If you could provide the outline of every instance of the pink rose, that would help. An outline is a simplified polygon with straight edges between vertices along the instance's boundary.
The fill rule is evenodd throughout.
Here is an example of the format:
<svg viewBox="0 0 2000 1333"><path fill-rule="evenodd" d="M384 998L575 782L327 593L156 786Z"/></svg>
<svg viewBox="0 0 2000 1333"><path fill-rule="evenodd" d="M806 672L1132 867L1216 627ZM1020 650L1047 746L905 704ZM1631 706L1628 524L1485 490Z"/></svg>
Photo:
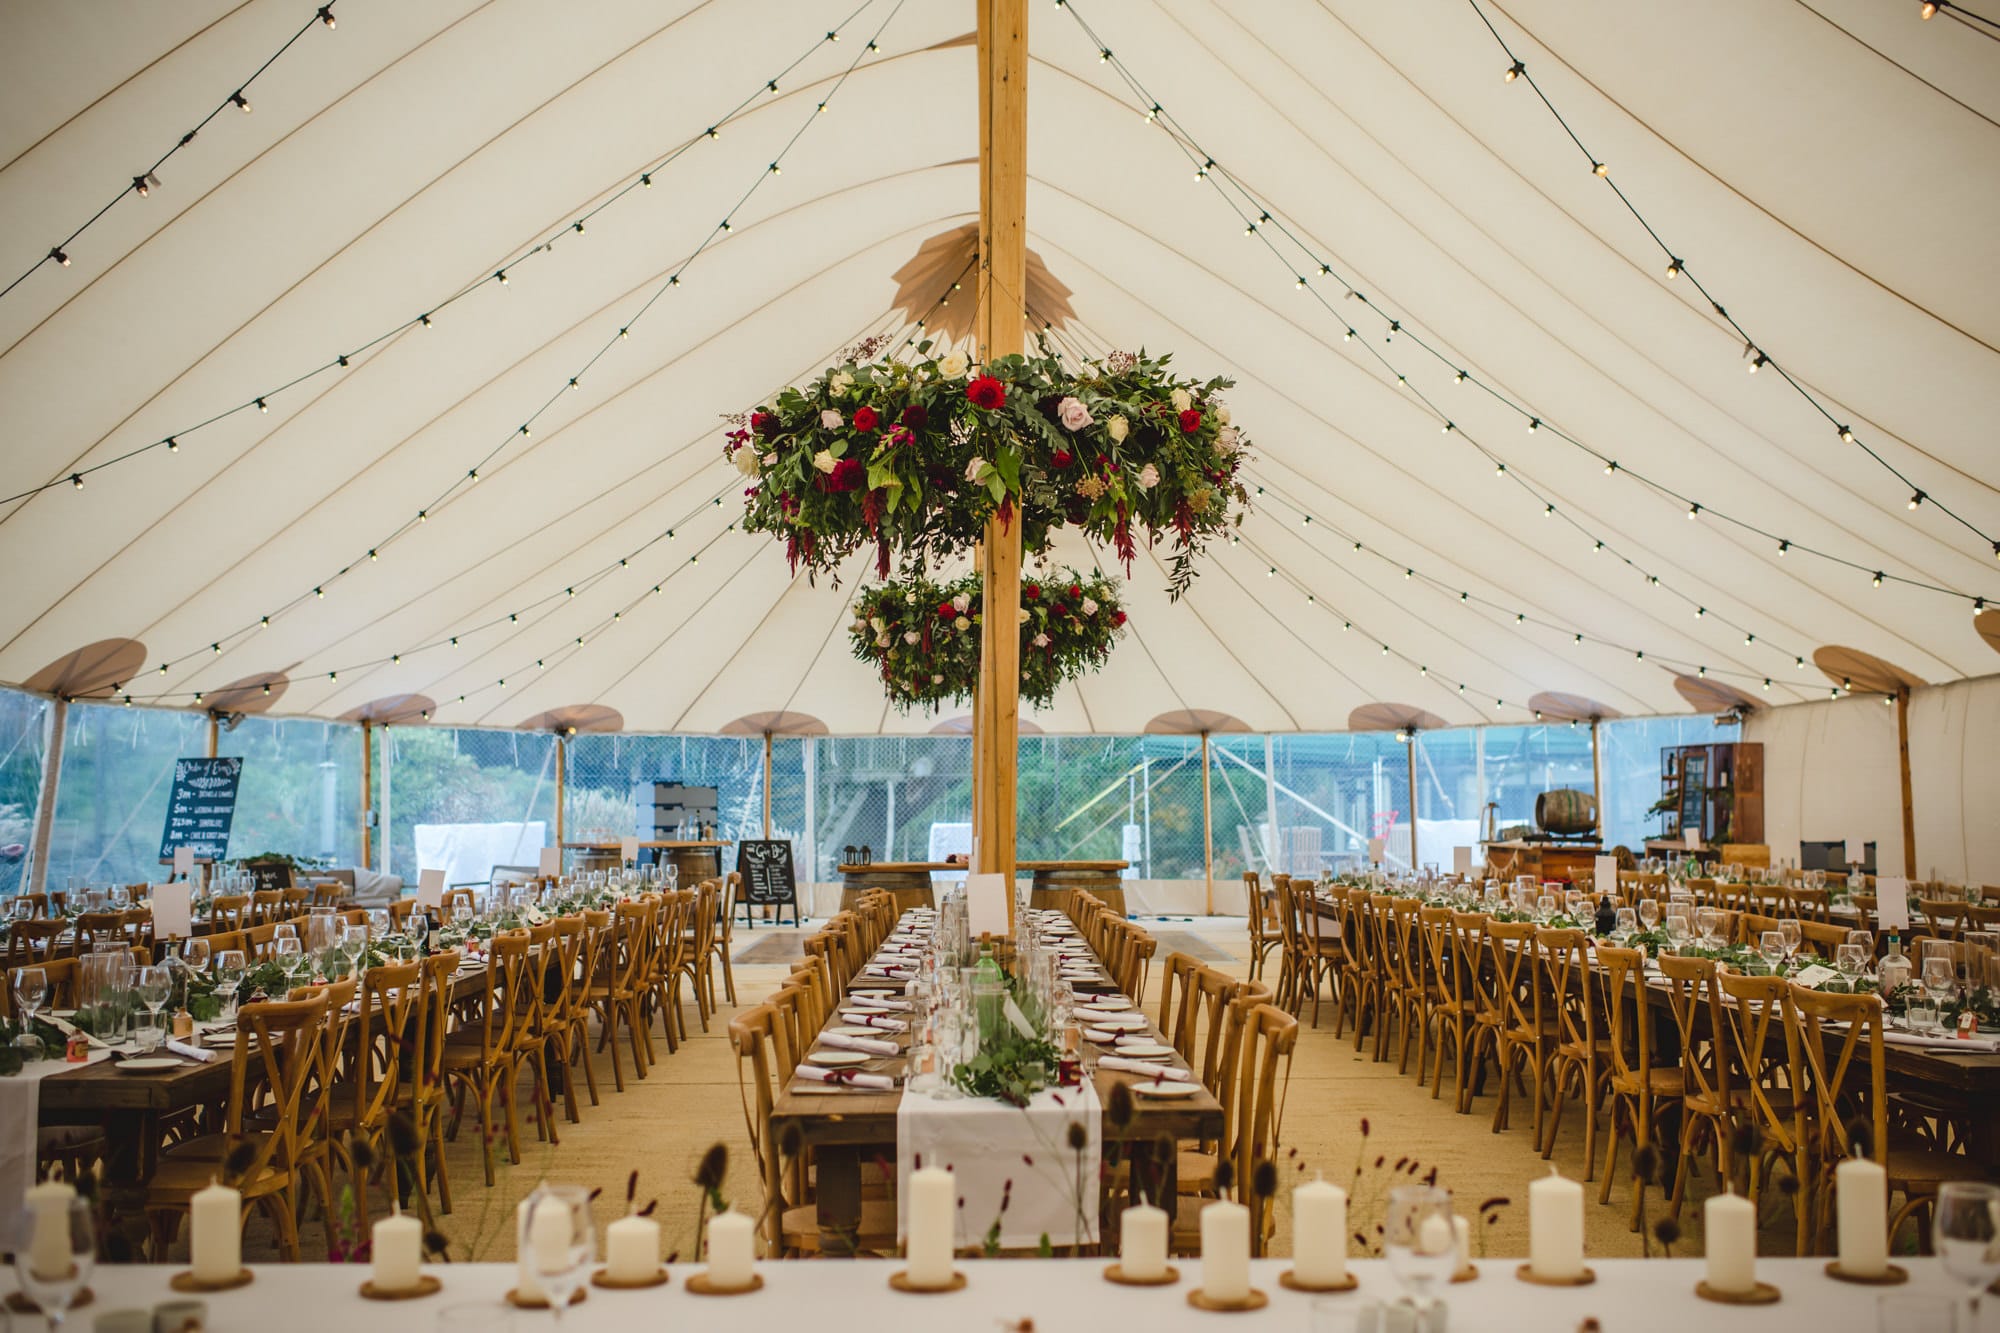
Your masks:
<svg viewBox="0 0 2000 1333"><path fill-rule="evenodd" d="M1067 430L1076 431L1093 423L1093 418L1087 406L1071 395L1062 399L1058 405L1057 414L1060 422Z"/></svg>

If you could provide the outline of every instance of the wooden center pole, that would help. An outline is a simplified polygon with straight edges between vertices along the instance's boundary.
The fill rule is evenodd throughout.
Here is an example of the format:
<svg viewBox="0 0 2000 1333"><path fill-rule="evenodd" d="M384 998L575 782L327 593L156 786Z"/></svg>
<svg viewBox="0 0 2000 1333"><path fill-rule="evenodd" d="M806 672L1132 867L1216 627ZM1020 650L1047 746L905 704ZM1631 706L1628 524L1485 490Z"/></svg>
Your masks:
<svg viewBox="0 0 2000 1333"><path fill-rule="evenodd" d="M1417 811L1418 803L1417 746L1418 731L1412 726L1407 733L1406 750L1408 761L1410 852L1410 865L1412 874L1419 872Z"/></svg>
<svg viewBox="0 0 2000 1333"><path fill-rule="evenodd" d="M772 801L771 792L773 749L773 734L767 730L763 735L762 778L763 797L762 802L762 837L766 840L771 839L771 815Z"/></svg>
<svg viewBox="0 0 2000 1333"><path fill-rule="evenodd" d="M1204 851L1205 915L1214 915L1214 884L1213 867L1210 732L1203 729L1201 735L1201 761ZM1255 912L1259 910L1258 904L1253 900L1248 910Z"/></svg>
<svg viewBox="0 0 2000 1333"><path fill-rule="evenodd" d="M1908 715L1910 692L1906 685L1896 692L1896 705L1898 728L1904 878L1913 881L1917 878L1917 860L1914 829L1913 789L1911 772Z"/></svg>
<svg viewBox="0 0 2000 1333"><path fill-rule="evenodd" d="M370 820L373 800L372 751L372 723L364 719L360 729L361 757L360 806L360 850L359 865L364 868L373 866Z"/></svg>
<svg viewBox="0 0 2000 1333"><path fill-rule="evenodd" d="M975 332L979 361L989 362L1024 351L1027 28L1026 0L976 0L980 138L980 192L978 310ZM1011 920L1016 852L1020 654L1018 624L1022 552L1019 514L989 522L980 551L983 597L981 667L974 702L974 869L1004 876Z"/></svg>
<svg viewBox="0 0 2000 1333"><path fill-rule="evenodd" d="M1601 845L1604 839L1605 826L1599 727L1600 719L1594 715L1590 720L1590 734L1593 777L1593 787L1595 835Z"/></svg>

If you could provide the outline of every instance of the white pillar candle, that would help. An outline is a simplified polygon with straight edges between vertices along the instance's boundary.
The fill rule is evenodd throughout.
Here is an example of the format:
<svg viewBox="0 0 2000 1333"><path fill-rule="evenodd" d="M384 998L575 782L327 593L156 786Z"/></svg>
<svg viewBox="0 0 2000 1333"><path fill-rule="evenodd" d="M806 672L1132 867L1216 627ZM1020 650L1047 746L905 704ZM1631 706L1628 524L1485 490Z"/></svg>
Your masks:
<svg viewBox="0 0 2000 1333"><path fill-rule="evenodd" d="M649 1217L627 1216L609 1224L605 1231L607 1277L612 1281L632 1283L652 1280L658 1272L660 1257L660 1227Z"/></svg>
<svg viewBox="0 0 2000 1333"><path fill-rule="evenodd" d="M24 1201L33 1218L30 1251L31 1266L35 1273L54 1278L66 1273L73 1263L68 1209L77 1195L74 1187L64 1182L51 1180L32 1186L23 1193Z"/></svg>
<svg viewBox="0 0 2000 1333"><path fill-rule="evenodd" d="M1202 1274L1202 1292L1213 1302L1226 1304L1240 1302L1248 1298L1249 1288L1250 1212L1245 1205L1219 1201L1204 1205L1200 1215Z"/></svg>
<svg viewBox="0 0 2000 1333"><path fill-rule="evenodd" d="M1120 1268L1125 1277L1137 1280L1158 1279L1164 1275L1169 1232L1168 1217L1164 1210L1148 1204L1127 1207L1121 1215Z"/></svg>
<svg viewBox="0 0 2000 1333"><path fill-rule="evenodd" d="M1835 1170L1838 1229L1838 1256L1843 1273L1855 1277L1875 1277L1884 1274L1887 1262L1887 1178L1884 1166L1863 1157L1842 1161Z"/></svg>
<svg viewBox="0 0 2000 1333"><path fill-rule="evenodd" d="M190 1199L190 1253L192 1274L197 1283L220 1283L235 1279L242 1270L241 1253L242 1203L240 1193L235 1189L213 1182L209 1186L195 1193Z"/></svg>
<svg viewBox="0 0 2000 1333"><path fill-rule="evenodd" d="M570 1266L569 1252L574 1230L570 1204L560 1197L543 1197L537 1204L530 1219L530 1252L538 1273L560 1273Z"/></svg>
<svg viewBox="0 0 2000 1333"><path fill-rule="evenodd" d="M1532 1272L1539 1278L1558 1281L1571 1280L1581 1276L1584 1266L1583 1236L1584 1216L1582 1186L1552 1170L1548 1176L1532 1182L1529 1189L1530 1215L1530 1260Z"/></svg>
<svg viewBox="0 0 2000 1333"><path fill-rule="evenodd" d="M372 1284L379 1292L402 1292L416 1287L421 1275L422 1227L417 1218L401 1213L399 1208L373 1225L371 1246Z"/></svg>
<svg viewBox="0 0 2000 1333"><path fill-rule="evenodd" d="M1348 1197L1344 1189L1320 1179L1295 1187L1293 1198L1294 1277L1300 1284L1311 1287L1326 1287L1340 1284L1345 1280L1347 1268L1347 1223Z"/></svg>
<svg viewBox="0 0 2000 1333"><path fill-rule="evenodd" d="M916 1287L943 1287L950 1284L953 1274L952 1258L957 1207L955 1179L951 1171L928 1166L909 1173L910 1198L907 1210L907 1282Z"/></svg>
<svg viewBox="0 0 2000 1333"><path fill-rule="evenodd" d="M1717 1292L1738 1293L1749 1291L1755 1287L1756 1229L1756 1209L1750 1201L1729 1191L1706 1200L1704 1212L1706 1282Z"/></svg>
<svg viewBox="0 0 2000 1333"><path fill-rule="evenodd" d="M524 1199L517 1206L516 1228L517 1232L517 1266L516 1293L522 1302L530 1304L546 1301L546 1296L537 1278L531 1234L530 1202Z"/></svg>
<svg viewBox="0 0 2000 1333"><path fill-rule="evenodd" d="M750 1286L754 1277L754 1225L749 1217L732 1209L714 1217L708 1225L708 1260L707 1277L713 1286L726 1290L739 1290Z"/></svg>
<svg viewBox="0 0 2000 1333"><path fill-rule="evenodd" d="M1470 1229L1468 1221L1461 1215L1454 1214L1451 1220L1456 1257L1455 1272L1462 1273L1471 1266L1470 1253Z"/></svg>

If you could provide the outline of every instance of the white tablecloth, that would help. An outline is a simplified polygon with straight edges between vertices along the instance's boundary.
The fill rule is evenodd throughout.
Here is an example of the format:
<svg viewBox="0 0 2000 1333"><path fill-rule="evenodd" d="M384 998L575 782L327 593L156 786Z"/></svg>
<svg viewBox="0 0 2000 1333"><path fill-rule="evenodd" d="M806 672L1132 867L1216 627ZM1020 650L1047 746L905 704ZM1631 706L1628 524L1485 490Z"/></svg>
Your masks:
<svg viewBox="0 0 2000 1333"><path fill-rule="evenodd" d="M1000 1244L1007 1249L1034 1248L1045 1234L1057 1248L1077 1242L1079 1230L1078 1194L1081 1190L1082 1242L1095 1242L1098 1232L1097 1206L1102 1145L1102 1114L1094 1086L1087 1082L1078 1088L1050 1088L1034 1095L1023 1109L994 1100L966 1097L949 1101L907 1093L900 1101L897 1114L899 1237L907 1231L908 1176L916 1165L949 1167L955 1174L960 1198L958 1247L979 1246L997 1218L1001 1224ZM1066 1143L1070 1125L1083 1124L1087 1140L1081 1156ZM1003 1192L1010 1198L1005 1214L999 1212Z"/></svg>
<svg viewBox="0 0 2000 1333"><path fill-rule="evenodd" d="M1181 1283L1159 1288L1121 1288L1102 1280L1103 1260L1005 1260L966 1262L967 1288L952 1294L903 1295L887 1289L888 1276L903 1266L894 1260L761 1262L764 1290L736 1298L701 1297L685 1289L695 1265L676 1265L667 1286L635 1291L590 1290L588 1301L564 1315L563 1333L623 1333L636 1328L727 1329L731 1333L877 1333L901 1327L987 1333L1030 1317L1037 1333L1234 1333L1237 1329L1307 1333L1314 1300L1341 1307L1393 1298L1399 1291L1383 1261L1356 1261L1357 1292L1320 1298L1283 1289L1276 1280L1290 1260L1257 1261L1253 1281L1270 1299L1262 1311L1225 1317L1189 1308L1186 1293L1199 1284L1199 1261L1180 1261ZM1702 1302L1692 1292L1704 1269L1700 1260L1592 1260L1600 1281L1582 1288L1541 1288L1514 1279L1515 1259L1480 1259L1481 1279L1449 1288L1451 1327L1459 1333L1571 1333L1586 1317L1597 1316L1607 1333L1877 1333L1877 1295L1946 1294L1956 1290L1933 1260L1901 1260L1914 1277L1901 1288L1871 1288L1840 1283L1823 1276L1824 1259L1763 1261L1758 1276L1782 1289L1782 1303L1762 1308ZM554 1328L547 1311L508 1312L501 1302L516 1276L512 1264L438 1265L429 1268L444 1284L438 1296L401 1302L367 1302L356 1294L367 1266L258 1266L251 1286L205 1296L210 1333L354 1333L434 1333L442 1309L463 1304L492 1310L492 1329L531 1333ZM81 1330L105 1311L183 1299L167 1287L173 1266L100 1266L90 1281L98 1300L71 1320ZM1978 1333L2000 1333L2000 1299L1986 1299ZM0 1291L14 1288L11 1267L0 1278Z"/></svg>
<svg viewBox="0 0 2000 1333"><path fill-rule="evenodd" d="M39 1125L39 1081L49 1075L76 1067L59 1058L30 1062L16 1075L0 1077L0 1249L11 1250L26 1238L18 1235L22 1202L26 1190L34 1184L41 1129ZM92 1061L109 1058L108 1051L93 1051ZM76 1133L87 1134L89 1130L79 1129Z"/></svg>

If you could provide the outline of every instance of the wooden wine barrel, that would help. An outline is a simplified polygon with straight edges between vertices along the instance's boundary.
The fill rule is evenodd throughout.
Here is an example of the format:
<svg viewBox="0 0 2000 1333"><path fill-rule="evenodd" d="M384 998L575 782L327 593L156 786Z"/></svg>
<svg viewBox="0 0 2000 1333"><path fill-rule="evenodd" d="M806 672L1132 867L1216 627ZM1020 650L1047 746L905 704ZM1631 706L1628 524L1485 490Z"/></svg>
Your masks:
<svg viewBox="0 0 2000 1333"><path fill-rule="evenodd" d="M1024 863L1020 868L1031 871L1033 879L1029 905L1037 910L1056 907L1064 890L1079 890L1092 894L1121 915L1126 911L1125 893L1120 873L1125 867L1125 862L1076 862L1036 863Z"/></svg>
<svg viewBox="0 0 2000 1333"><path fill-rule="evenodd" d="M1566 835L1578 835L1594 833L1596 825L1596 798L1590 793L1572 789L1560 789L1541 793L1536 798L1535 813L1537 824L1544 832Z"/></svg>

